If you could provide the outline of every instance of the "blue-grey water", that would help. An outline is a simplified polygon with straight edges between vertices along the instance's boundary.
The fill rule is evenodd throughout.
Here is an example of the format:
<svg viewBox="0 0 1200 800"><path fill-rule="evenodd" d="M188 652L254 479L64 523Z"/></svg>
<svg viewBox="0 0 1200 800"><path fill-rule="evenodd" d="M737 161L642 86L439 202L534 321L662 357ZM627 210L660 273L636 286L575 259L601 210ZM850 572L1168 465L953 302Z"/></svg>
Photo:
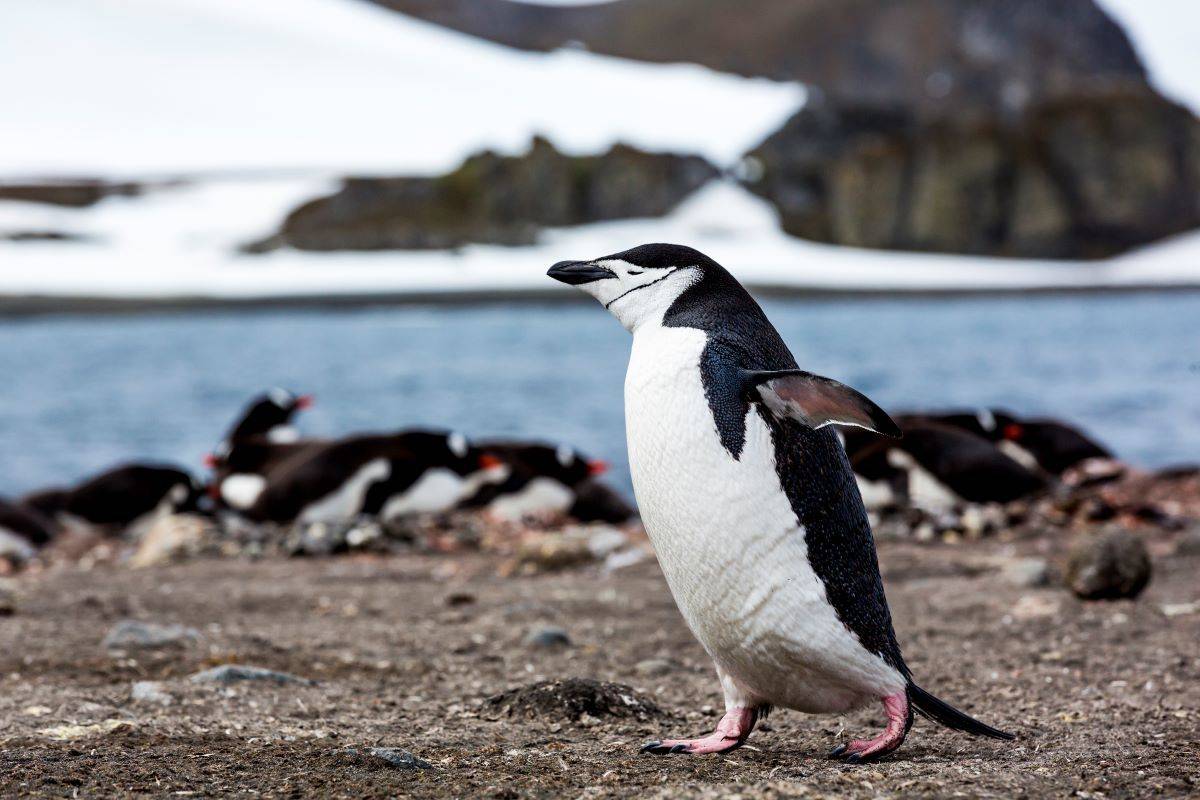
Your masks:
<svg viewBox="0 0 1200 800"><path fill-rule="evenodd" d="M621 395L629 335L598 306L579 304L153 314L136 316L67 316L0 320L0 372L7 380L0 398L0 495L78 479L121 460L172 459L195 469L249 395L277 384L317 395L318 405L302 418L302 430L315 436L415 426L452 427L474 435L516 435L571 442L590 455L612 461L616 483L628 487ZM1126 459L1151 467L1200 459L1200 293L1160 293L953 299L772 300L763 304L804 367L855 385L890 410L988 404L1075 421Z"/></svg>

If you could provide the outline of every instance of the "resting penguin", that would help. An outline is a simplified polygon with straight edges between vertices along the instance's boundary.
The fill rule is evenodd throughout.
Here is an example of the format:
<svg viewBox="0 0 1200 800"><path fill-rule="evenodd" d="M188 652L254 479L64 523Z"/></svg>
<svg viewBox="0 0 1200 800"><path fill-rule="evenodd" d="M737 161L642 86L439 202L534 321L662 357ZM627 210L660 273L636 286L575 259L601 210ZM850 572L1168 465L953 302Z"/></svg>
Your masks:
<svg viewBox="0 0 1200 800"><path fill-rule="evenodd" d="M486 440L479 443L480 447L501 459L510 469L504 481L485 486L462 504L467 508L479 508L501 520L516 521L528 516L542 514L570 513L578 506L581 512L601 510L595 502L580 503L579 491L594 477L603 474L608 466L605 462L587 458L569 446L507 440Z"/></svg>
<svg viewBox="0 0 1200 800"><path fill-rule="evenodd" d="M153 514L197 511L202 488L186 471L169 465L133 463L118 466L95 475L74 488L46 490L23 498L22 502L53 518L64 515L95 525L110 526L127 526L147 519Z"/></svg>
<svg viewBox="0 0 1200 800"><path fill-rule="evenodd" d="M499 461L473 446L459 433L410 431L394 434L371 434L349 437L298 452L271 471L262 492L244 514L254 520L280 522L338 522L366 514L388 519L413 513L446 511L477 491L484 482L503 479Z"/></svg>
<svg viewBox="0 0 1200 800"><path fill-rule="evenodd" d="M11 536L18 537L37 547L47 544L58 532L58 525L50 518L36 508L20 502L13 502L0 497L0 538Z"/></svg>
<svg viewBox="0 0 1200 800"><path fill-rule="evenodd" d="M634 336L625 389L628 456L640 513L680 612L714 661L727 711L714 732L699 739L653 741L642 750L652 753L715 753L738 747L772 705L813 713L841 713L874 700L883 704L889 721L883 734L840 746L832 754L853 762L871 760L899 748L912 724L914 710L952 729L1004 739L1013 737L963 714L915 684L897 642L881 580L871 530L846 454L830 425L858 426L892 436L900 435L895 423L871 400L839 382L802 371L758 304L724 268L694 249L676 245L650 244L591 261L561 262L549 269L550 277L577 286L601 302Z"/></svg>

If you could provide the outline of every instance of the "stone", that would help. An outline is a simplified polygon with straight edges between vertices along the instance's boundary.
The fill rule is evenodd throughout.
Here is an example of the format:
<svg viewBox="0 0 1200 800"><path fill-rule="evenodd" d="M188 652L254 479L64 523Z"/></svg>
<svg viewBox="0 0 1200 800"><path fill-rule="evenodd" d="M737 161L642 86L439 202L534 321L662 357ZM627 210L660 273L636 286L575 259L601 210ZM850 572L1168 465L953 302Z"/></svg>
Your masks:
<svg viewBox="0 0 1200 800"><path fill-rule="evenodd" d="M43 736L55 741L70 741L132 730L135 726L131 721L119 719L107 719L95 724L67 724L45 728L40 731Z"/></svg>
<svg viewBox="0 0 1200 800"><path fill-rule="evenodd" d="M512 157L489 151L470 156L455 171L435 177L348 178L337 193L307 202L289 214L278 233L243 248L255 254L285 246L312 251L409 249L451 249L474 243L516 246L535 243L541 229L636 217L660 217L717 174L716 168L698 156L646 152L619 143L599 156L571 156L562 154L546 139L535 136L527 153Z"/></svg>
<svg viewBox="0 0 1200 800"><path fill-rule="evenodd" d="M156 704L165 706L174 703L174 698L164 690L164 685L157 681L137 681L132 685L130 696L131 700L138 703Z"/></svg>
<svg viewBox="0 0 1200 800"><path fill-rule="evenodd" d="M673 662L665 659L646 659L635 664L635 671L640 675L648 677L660 677L668 674L674 671L676 667Z"/></svg>
<svg viewBox="0 0 1200 800"><path fill-rule="evenodd" d="M1174 554L1178 556L1200 556L1200 526L1196 526L1184 531L1180 533L1176 541L1174 549Z"/></svg>
<svg viewBox="0 0 1200 800"><path fill-rule="evenodd" d="M294 684L311 686L316 685L316 681L300 677L292 674L249 665L225 664L192 675L189 680L196 683L211 683L227 685L240 682L255 682L274 683L279 685Z"/></svg>
<svg viewBox="0 0 1200 800"><path fill-rule="evenodd" d="M8 579L0 578L0 617L12 616L18 611L17 594L14 582Z"/></svg>
<svg viewBox="0 0 1200 800"><path fill-rule="evenodd" d="M1007 582L1017 586L1029 588L1043 587L1050 583L1050 572L1048 563L1044 559L1036 558L1024 558L1015 560L1005 565L1002 569L1002 575Z"/></svg>
<svg viewBox="0 0 1200 800"><path fill-rule="evenodd" d="M198 640L201 636L195 629L176 624L162 624L128 619L118 622L102 640L102 647L107 650L134 649L155 649L164 647L185 645Z"/></svg>
<svg viewBox="0 0 1200 800"><path fill-rule="evenodd" d="M582 678L571 678L563 680L544 681L513 689L493 696L484 701L484 709L497 716L532 718L563 719L577 723L585 714L597 719L610 718L633 718L644 719L662 716L662 711L655 703L628 686Z"/></svg>
<svg viewBox="0 0 1200 800"><path fill-rule="evenodd" d="M558 627L549 626L531 631L525 638L524 643L528 646L538 648L563 648L571 646L572 642L567 631Z"/></svg>
<svg viewBox="0 0 1200 800"><path fill-rule="evenodd" d="M1080 598L1091 600L1131 598L1137 597L1151 580L1152 568L1149 552L1141 538L1125 530L1115 529L1103 532L1081 535L1073 544L1069 554L1065 577L1067 586Z"/></svg>
<svg viewBox="0 0 1200 800"><path fill-rule="evenodd" d="M134 568L144 568L173 562L198 553L202 548L208 535L212 530L212 525L202 517L190 514L172 514L158 517L144 533L136 550L129 560L129 565Z"/></svg>
<svg viewBox="0 0 1200 800"><path fill-rule="evenodd" d="M412 771L432 769L433 765L408 751L397 748L387 747L381 747L357 748L351 747L343 749L342 753L356 761L363 762L372 762L385 765L395 769Z"/></svg>

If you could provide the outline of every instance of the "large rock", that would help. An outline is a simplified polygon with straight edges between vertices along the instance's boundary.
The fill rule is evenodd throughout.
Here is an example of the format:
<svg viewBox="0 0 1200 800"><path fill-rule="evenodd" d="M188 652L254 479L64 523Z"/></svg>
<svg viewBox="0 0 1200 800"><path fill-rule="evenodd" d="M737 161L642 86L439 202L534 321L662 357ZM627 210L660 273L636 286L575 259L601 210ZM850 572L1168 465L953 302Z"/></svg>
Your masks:
<svg viewBox="0 0 1200 800"><path fill-rule="evenodd" d="M504 156L488 151L470 157L456 170L440 177L350 178L336 194L308 202L290 214L277 235L246 248L254 253L285 245L305 250L445 249L475 243L521 246L533 243L542 227L575 225L623 218L663 216L718 172L701 157L645 152L619 143L603 155L576 157L560 154L548 140L535 138L529 151L521 156Z"/></svg>
<svg viewBox="0 0 1200 800"><path fill-rule="evenodd" d="M986 114L924 121L911 111L820 101L809 104L750 154L747 186L777 207L784 230L800 238L861 247L1017 256L1088 258L1107 256L1200 225L1200 123L1189 112L1138 83L1129 83L1067 98L1036 103L1014 118L1002 120Z"/></svg>
<svg viewBox="0 0 1200 800"><path fill-rule="evenodd" d="M1152 570L1149 553L1141 538L1124 530L1113 530L1102 533L1081 536L1071 547L1065 576L1068 587L1080 598L1090 600L1132 598L1140 594L1149 582Z"/></svg>
<svg viewBox="0 0 1200 800"><path fill-rule="evenodd" d="M523 49L546 51L579 42L591 51L651 62L693 62L744 75L803 81L845 101L895 105L936 113L962 110L965 105L1017 109L1026 102L1092 85L1097 78L1144 79L1144 71L1125 33L1091 0L806 0L797 3L772 0L635 0L564 7L495 0L374 0L382 5L461 31Z"/></svg>

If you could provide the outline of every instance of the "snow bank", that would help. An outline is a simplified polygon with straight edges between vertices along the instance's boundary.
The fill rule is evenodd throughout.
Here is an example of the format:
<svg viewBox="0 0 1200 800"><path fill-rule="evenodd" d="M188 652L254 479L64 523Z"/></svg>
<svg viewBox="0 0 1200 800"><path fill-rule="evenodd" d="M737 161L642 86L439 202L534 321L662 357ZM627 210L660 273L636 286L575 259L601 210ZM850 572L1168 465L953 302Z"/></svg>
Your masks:
<svg viewBox="0 0 1200 800"><path fill-rule="evenodd" d="M804 100L800 86L723 75L695 66L646 65L574 51L545 54L522 53L458 34L355 0L41 0L0 3L0 74L5 75L5 113L0 119L0 176L76 174L121 177L218 171L320 170L367 173L425 173L449 170L468 153L488 146L513 153L525 148L532 134L542 131L567 152L595 152L620 139L645 148L697 152L726 165L778 127Z"/></svg>
<svg viewBox="0 0 1200 800"><path fill-rule="evenodd" d="M58 228L104 237L100 243L0 244L0 261L18 268L0 270L0 294L153 299L191 297L233 299L388 295L570 291L544 277L547 266L561 259L592 257L649 241L673 241L691 244L722 262L751 287L823 291L968 291L1200 285L1200 234L1187 235L1121 257L1096 263L1015 260L870 251L805 242L781 233L771 207L734 184L716 183L704 188L667 218L613 222L546 231L539 245L521 248L472 246L456 252L306 253L286 249L263 256L237 255L235 246L266 234L289 207L332 186L320 181L295 179L274 181L224 181L165 190L139 198L113 198L88 211L53 209L28 204L0 205L0 228Z"/></svg>

